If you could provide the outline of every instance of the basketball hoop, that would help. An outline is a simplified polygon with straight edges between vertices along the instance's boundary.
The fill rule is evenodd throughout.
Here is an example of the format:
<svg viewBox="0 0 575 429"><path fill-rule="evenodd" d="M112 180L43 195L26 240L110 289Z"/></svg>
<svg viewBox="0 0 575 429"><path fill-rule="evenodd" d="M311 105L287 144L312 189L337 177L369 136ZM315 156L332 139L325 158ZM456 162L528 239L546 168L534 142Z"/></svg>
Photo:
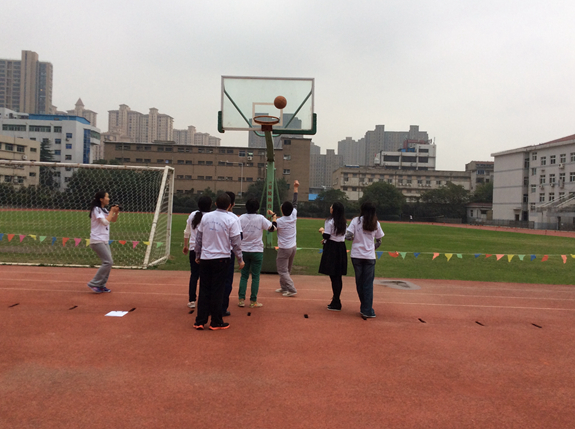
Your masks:
<svg viewBox="0 0 575 429"><path fill-rule="evenodd" d="M267 115L260 115L258 116L253 117L253 121L258 124L263 126L262 127L262 131L272 131L272 126L277 124L281 121L278 117Z"/></svg>

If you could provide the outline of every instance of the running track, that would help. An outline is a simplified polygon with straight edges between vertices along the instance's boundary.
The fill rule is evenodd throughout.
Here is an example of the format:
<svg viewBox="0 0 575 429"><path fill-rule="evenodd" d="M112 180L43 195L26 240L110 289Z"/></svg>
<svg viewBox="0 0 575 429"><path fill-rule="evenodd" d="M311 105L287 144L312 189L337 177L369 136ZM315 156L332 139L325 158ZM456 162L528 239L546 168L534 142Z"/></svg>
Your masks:
<svg viewBox="0 0 575 429"><path fill-rule="evenodd" d="M236 273L230 318L231 328L225 331L197 331L192 328L194 317L187 312L187 272L113 270L109 284L112 294L93 295L85 284L94 275L95 269L0 266L0 428L13 428L351 428L569 428L575 424L575 287L567 285L545 285L428 280L411 280L420 290L398 290L375 285L374 298L377 318L363 321L358 315L359 305L352 276L344 279L343 312L328 312L325 307L331 297L329 279L324 276L294 276L298 297L287 298L276 295L277 276L262 276L259 298L265 307L254 309L235 307L238 279ZM134 309L122 318L104 317L109 311Z"/></svg>

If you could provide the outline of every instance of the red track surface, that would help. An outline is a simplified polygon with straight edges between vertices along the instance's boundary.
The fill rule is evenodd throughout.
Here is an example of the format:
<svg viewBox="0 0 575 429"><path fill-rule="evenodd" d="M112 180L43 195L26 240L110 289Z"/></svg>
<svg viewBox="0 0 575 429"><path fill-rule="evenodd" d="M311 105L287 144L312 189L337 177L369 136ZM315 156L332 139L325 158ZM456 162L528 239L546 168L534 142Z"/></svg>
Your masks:
<svg viewBox="0 0 575 429"><path fill-rule="evenodd" d="M235 307L238 277L235 282L230 317L231 328L225 331L194 331L187 307L187 272L113 270L109 284L112 294L95 295L85 286L95 269L0 266L0 428L93 428L116 427L139 428L360 428L570 428L575 423L575 287L567 286L428 280L412 280L421 290L398 290L376 285L374 293L377 318L364 321L358 315L359 305L352 277L344 278L343 312L328 312L325 307L332 296L328 277L294 276L298 297L287 298L276 295L277 276L262 276L259 296L264 307L257 309ZM110 311L136 309L121 318L103 316Z"/></svg>

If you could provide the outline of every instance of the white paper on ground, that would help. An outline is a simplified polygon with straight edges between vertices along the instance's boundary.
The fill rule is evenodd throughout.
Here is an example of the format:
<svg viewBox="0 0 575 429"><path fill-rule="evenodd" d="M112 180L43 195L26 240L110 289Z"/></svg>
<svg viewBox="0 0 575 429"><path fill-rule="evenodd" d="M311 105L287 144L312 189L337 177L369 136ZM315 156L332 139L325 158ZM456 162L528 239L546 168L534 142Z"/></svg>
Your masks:
<svg viewBox="0 0 575 429"><path fill-rule="evenodd" d="M110 311L110 312L106 314L106 316L117 317L122 317L128 313L128 311Z"/></svg>

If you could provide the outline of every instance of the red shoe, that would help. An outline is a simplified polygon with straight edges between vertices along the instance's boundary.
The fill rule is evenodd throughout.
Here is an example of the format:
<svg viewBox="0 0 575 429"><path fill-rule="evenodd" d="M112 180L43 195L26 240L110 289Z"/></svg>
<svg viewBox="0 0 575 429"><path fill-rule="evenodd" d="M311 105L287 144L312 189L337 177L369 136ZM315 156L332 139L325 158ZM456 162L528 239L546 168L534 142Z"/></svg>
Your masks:
<svg viewBox="0 0 575 429"><path fill-rule="evenodd" d="M202 324L194 324L193 327L197 330L204 330L204 325Z"/></svg>

